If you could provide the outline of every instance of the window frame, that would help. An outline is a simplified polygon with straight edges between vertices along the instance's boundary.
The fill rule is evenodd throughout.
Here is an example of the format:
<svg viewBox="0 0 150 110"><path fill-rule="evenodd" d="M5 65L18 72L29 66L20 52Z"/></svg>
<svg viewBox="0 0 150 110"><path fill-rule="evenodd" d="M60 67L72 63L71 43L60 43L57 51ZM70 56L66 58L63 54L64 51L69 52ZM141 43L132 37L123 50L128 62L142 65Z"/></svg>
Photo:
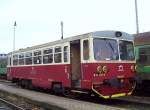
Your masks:
<svg viewBox="0 0 150 110"><path fill-rule="evenodd" d="M139 56L139 59L137 63L140 64L145 65L145 66L149 64L150 60L150 52L148 51L150 47L150 46L145 47L147 46L144 47L144 46L140 48L139 49L139 54L138 52Z"/></svg>
<svg viewBox="0 0 150 110"><path fill-rule="evenodd" d="M54 49L54 63L58 63L62 63L63 62L62 59L62 46L58 45L60 46L55 46ZM58 56L59 57L61 58L58 60L58 62L56 60L57 55L56 57L57 54ZM60 51L57 51L56 53L56 49L59 48L60 48ZM60 56L59 55L60 54Z"/></svg>
<svg viewBox="0 0 150 110"><path fill-rule="evenodd" d="M24 54L25 60L25 65L32 65L33 63L33 52L32 51L29 51L25 52L25 56ZM27 64L27 59L30 59L31 62ZM28 57L27 54L30 54Z"/></svg>
<svg viewBox="0 0 150 110"><path fill-rule="evenodd" d="M54 51L53 47L50 47L43 49L43 53L42 57L43 61L43 64L52 64L54 61ZM44 51L49 50L47 49L53 50L49 53L44 53ZM53 60L49 62L48 62L51 55L52 55L51 59ZM46 63L44 57L48 57L47 61L48 60Z"/></svg>
<svg viewBox="0 0 150 110"><path fill-rule="evenodd" d="M70 46L67 45L63 46L63 61L64 63L68 63L69 61L69 47ZM67 50L65 50L65 47L67 47ZM68 55L67 56L67 57L64 56Z"/></svg>
<svg viewBox="0 0 150 110"><path fill-rule="evenodd" d="M33 53L32 60L33 65L37 65L42 64L42 50L38 49L39 50L33 50L33 51L32 55ZM39 52L41 53L39 54L40 53L36 54L34 53Z"/></svg>
<svg viewBox="0 0 150 110"><path fill-rule="evenodd" d="M90 59L90 50L89 52L90 48L90 44L89 39L85 39L84 38L83 43L82 45L83 49L82 53L83 59L84 60L86 61ZM84 42L87 41L88 47L86 49L88 50L85 50ZM86 58L85 54L86 56L87 54L87 60Z"/></svg>
<svg viewBox="0 0 150 110"><path fill-rule="evenodd" d="M24 65L25 65L25 60L24 53L19 53L18 56L18 64L19 66Z"/></svg>
<svg viewBox="0 0 150 110"><path fill-rule="evenodd" d="M18 66L19 62L18 58L18 54L14 54L12 55L13 59L13 66ZM17 63L15 65L14 62L16 59ZM16 58L14 57L17 56Z"/></svg>
<svg viewBox="0 0 150 110"><path fill-rule="evenodd" d="M102 37L94 37L93 40L93 48L92 46L93 50L93 57L94 61L98 62L101 61L112 61L110 60L115 61L119 61L119 53L118 44L118 40L114 38ZM97 57L96 54L98 51L96 52L95 48L95 44L94 44L96 39L100 40L105 41L106 38L106 42L103 43L107 43L107 40L111 40L116 42L117 44L115 50L116 48L116 52L112 54L116 56L116 57L112 59L111 59L109 56L107 60L107 57L103 57L106 56L101 54L103 53L101 51L100 53ZM112 53L112 51L108 50L106 52ZM103 45L100 45L102 46L98 49L102 48ZM106 55L110 55L111 54L106 54ZM110 46L109 48L111 48ZM101 57L98 57L99 56Z"/></svg>

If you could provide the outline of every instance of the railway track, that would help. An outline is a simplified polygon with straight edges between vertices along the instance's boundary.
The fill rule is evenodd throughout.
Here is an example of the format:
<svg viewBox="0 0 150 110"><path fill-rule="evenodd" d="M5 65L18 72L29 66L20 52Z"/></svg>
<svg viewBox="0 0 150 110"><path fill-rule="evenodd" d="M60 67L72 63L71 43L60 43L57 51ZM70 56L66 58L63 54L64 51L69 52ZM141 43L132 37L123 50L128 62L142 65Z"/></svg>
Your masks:
<svg viewBox="0 0 150 110"><path fill-rule="evenodd" d="M140 110L149 110L150 106L150 97L136 96L129 96L117 98L109 100L100 99L99 97L89 96L84 96L86 97L81 97L73 98L73 99L85 102L88 102L98 104L107 105L105 106L119 107L125 109L123 108L127 109ZM14 86L12 87L19 88L13 84L10 84L12 83L5 81L7 82L3 82L3 84L5 84L9 86ZM48 94L50 93L46 93L44 94ZM61 95L60 97L62 97Z"/></svg>
<svg viewBox="0 0 150 110"><path fill-rule="evenodd" d="M26 109L19 106L13 103L2 98L0 98L0 101L4 103L13 110L26 110ZM0 110L8 110L4 107L0 107Z"/></svg>
<svg viewBox="0 0 150 110"><path fill-rule="evenodd" d="M121 100L122 100L130 102L141 103L142 104L146 104L150 105L150 97L146 97L136 96L128 96L126 97L121 97L116 99Z"/></svg>
<svg viewBox="0 0 150 110"><path fill-rule="evenodd" d="M100 99L99 97L95 97L79 98L75 99L77 100L81 100L86 102L90 102L92 103L105 105L115 107L121 108L129 110L150 110L150 98L148 97L143 97L133 96L129 96L127 97L122 97L113 99L109 99L105 100L106 99Z"/></svg>

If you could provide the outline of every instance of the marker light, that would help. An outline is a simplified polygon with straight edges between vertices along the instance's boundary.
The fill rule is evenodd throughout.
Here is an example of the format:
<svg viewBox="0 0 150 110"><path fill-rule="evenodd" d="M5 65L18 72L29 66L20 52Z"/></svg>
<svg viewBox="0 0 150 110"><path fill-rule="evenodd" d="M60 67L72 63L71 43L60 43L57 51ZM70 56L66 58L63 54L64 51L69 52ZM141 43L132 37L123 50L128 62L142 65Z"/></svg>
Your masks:
<svg viewBox="0 0 150 110"><path fill-rule="evenodd" d="M116 37L121 37L122 35L123 34L119 31L118 30L115 34Z"/></svg>

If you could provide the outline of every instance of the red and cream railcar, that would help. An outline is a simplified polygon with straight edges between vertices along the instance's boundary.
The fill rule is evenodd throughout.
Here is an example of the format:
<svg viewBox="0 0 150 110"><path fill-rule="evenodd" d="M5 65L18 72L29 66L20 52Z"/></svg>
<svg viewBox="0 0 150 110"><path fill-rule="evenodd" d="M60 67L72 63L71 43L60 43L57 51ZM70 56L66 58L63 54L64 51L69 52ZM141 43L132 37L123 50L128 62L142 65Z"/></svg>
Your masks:
<svg viewBox="0 0 150 110"><path fill-rule="evenodd" d="M45 89L50 89L56 92L62 92L69 89L72 91L77 92L77 91L91 93L93 92L104 98L110 98L129 95L131 94L135 86L135 79L134 81L135 73L135 68L134 70L135 63L133 43L133 37L128 34L123 32L109 31L97 31L64 39L44 44L26 48L11 52L8 56L8 73L7 75L8 79L21 85L21 86L30 88L32 86L41 87Z"/></svg>

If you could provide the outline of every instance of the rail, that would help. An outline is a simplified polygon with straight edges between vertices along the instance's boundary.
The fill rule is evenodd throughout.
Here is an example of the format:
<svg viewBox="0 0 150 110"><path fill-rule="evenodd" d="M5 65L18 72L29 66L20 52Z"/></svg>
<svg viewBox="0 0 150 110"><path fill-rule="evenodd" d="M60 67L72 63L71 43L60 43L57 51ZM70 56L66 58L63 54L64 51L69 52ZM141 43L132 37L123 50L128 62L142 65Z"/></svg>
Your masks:
<svg viewBox="0 0 150 110"><path fill-rule="evenodd" d="M11 107L9 108L12 108L16 110L27 110L19 106L8 101L4 99L0 98L0 101L5 102L3 103L7 103L5 104Z"/></svg>

